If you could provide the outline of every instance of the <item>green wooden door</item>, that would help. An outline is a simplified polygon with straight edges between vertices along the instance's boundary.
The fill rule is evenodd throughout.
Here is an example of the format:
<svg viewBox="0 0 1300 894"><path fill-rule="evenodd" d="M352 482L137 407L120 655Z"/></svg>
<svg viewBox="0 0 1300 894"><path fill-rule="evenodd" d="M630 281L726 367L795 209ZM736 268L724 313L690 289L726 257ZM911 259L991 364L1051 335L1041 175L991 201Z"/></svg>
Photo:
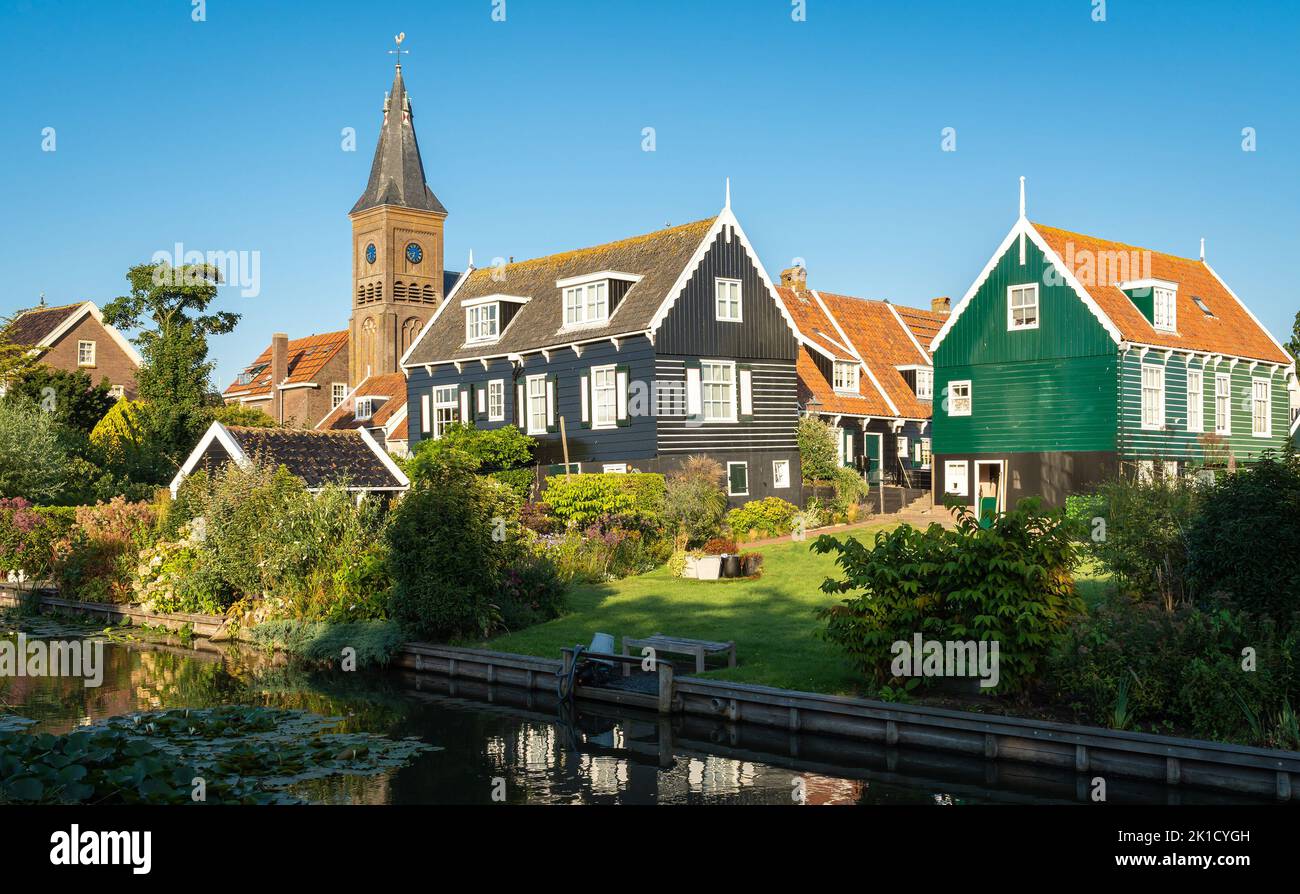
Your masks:
<svg viewBox="0 0 1300 894"><path fill-rule="evenodd" d="M866 476L869 483L878 485L881 480L881 463L883 451L883 434L868 432L864 436L864 451L866 471Z"/></svg>

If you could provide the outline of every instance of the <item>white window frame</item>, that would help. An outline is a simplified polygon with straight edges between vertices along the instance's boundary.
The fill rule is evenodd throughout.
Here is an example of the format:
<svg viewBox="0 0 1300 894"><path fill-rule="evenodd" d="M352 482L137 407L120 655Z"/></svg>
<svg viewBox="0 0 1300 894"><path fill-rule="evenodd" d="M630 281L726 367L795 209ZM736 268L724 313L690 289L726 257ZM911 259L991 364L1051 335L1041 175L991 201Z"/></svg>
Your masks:
<svg viewBox="0 0 1300 894"><path fill-rule="evenodd" d="M374 400L370 397L360 397L355 400L353 414L354 418L358 421L365 421L371 419L374 414Z"/></svg>
<svg viewBox="0 0 1300 894"><path fill-rule="evenodd" d="M1041 310L1038 283L1024 283L1007 286L1007 331L1035 330L1039 328L1041 317ZM1014 305L1015 295L1028 293L1032 295L1032 302L1024 303L1018 306ZM1030 308L1033 315L1032 322L1025 322L1029 315ZM1022 319L1018 321L1016 317L1016 311L1022 311Z"/></svg>
<svg viewBox="0 0 1300 894"><path fill-rule="evenodd" d="M564 292L562 328L578 327L605 321L609 319L609 280L603 279L565 287Z"/></svg>
<svg viewBox="0 0 1300 894"><path fill-rule="evenodd" d="M496 302L473 305L465 308L466 318L466 343L476 343L494 341L500 337L500 304Z"/></svg>
<svg viewBox="0 0 1300 894"><path fill-rule="evenodd" d="M1272 383L1270 379L1257 377L1252 377L1252 393L1251 398L1252 420L1252 436L1259 438L1272 438ZM1261 385L1263 389L1263 397L1259 396ZM1261 402L1263 407L1263 412L1261 418L1260 410ZM1262 418L1263 427L1259 426Z"/></svg>
<svg viewBox="0 0 1300 894"><path fill-rule="evenodd" d="M114 398L119 400L125 397L125 386L120 384L115 384L110 387L109 391L109 395Z"/></svg>
<svg viewBox="0 0 1300 894"><path fill-rule="evenodd" d="M970 487L969 474L969 463L965 460L947 460L944 466L944 474L945 494L955 496L968 496ZM953 487L960 482L960 488Z"/></svg>
<svg viewBox="0 0 1300 894"><path fill-rule="evenodd" d="M1161 430L1165 429L1166 404L1165 368L1154 364L1142 364L1140 368L1140 378L1141 398L1140 402L1141 420L1141 428L1145 430Z"/></svg>
<svg viewBox="0 0 1300 894"><path fill-rule="evenodd" d="M343 403L346 398L348 391L347 383L341 382L333 382L331 385L331 411Z"/></svg>
<svg viewBox="0 0 1300 894"><path fill-rule="evenodd" d="M749 492L748 487L749 483L748 470L748 464L744 461L730 461L726 463L727 479L727 490L729 496L748 496ZM733 466L742 466L745 470L745 490L741 492L732 491L732 479L731 470Z"/></svg>
<svg viewBox="0 0 1300 894"><path fill-rule="evenodd" d="M919 438L917 442L917 456L916 460L920 468L925 469L930 469L932 462L932 440L929 438Z"/></svg>
<svg viewBox="0 0 1300 894"><path fill-rule="evenodd" d="M93 340L79 340L77 350L77 363L78 367L95 367L97 356L97 343Z"/></svg>
<svg viewBox="0 0 1300 894"><path fill-rule="evenodd" d="M956 380L948 383L947 415L968 417L972 415L973 407L973 389L971 380ZM964 387L965 391L965 409L959 409L957 405L958 398L955 392Z"/></svg>
<svg viewBox="0 0 1300 894"><path fill-rule="evenodd" d="M773 460L772 464L773 472L773 489L786 489L790 488L789 460Z"/></svg>
<svg viewBox="0 0 1300 894"><path fill-rule="evenodd" d="M915 393L918 400L933 400L934 372L932 368L922 368L918 367L915 371L916 380Z"/></svg>
<svg viewBox="0 0 1300 894"><path fill-rule="evenodd" d="M715 280L715 320L725 322L743 322L743 288L741 280L718 277Z"/></svg>
<svg viewBox="0 0 1300 894"><path fill-rule="evenodd" d="M432 432L434 439L440 439L447 429L458 421L459 405L459 388L455 385L435 386L433 390L433 415ZM445 418L441 418L444 411L450 411Z"/></svg>
<svg viewBox="0 0 1300 894"><path fill-rule="evenodd" d="M1231 378L1231 373L1215 373L1215 433L1222 435L1232 435Z"/></svg>
<svg viewBox="0 0 1300 894"><path fill-rule="evenodd" d="M1154 285L1152 295L1153 304L1152 313L1153 327L1159 331L1176 332L1177 312L1176 290Z"/></svg>
<svg viewBox="0 0 1300 894"><path fill-rule="evenodd" d="M1204 377L1203 370L1188 368L1187 373L1187 432L1202 432L1204 428Z"/></svg>
<svg viewBox="0 0 1300 894"><path fill-rule="evenodd" d="M602 474L628 474L628 467L627 463L613 463L611 464L602 464Z"/></svg>
<svg viewBox="0 0 1300 894"><path fill-rule="evenodd" d="M833 387L836 392L854 394L859 394L860 367L856 361L848 361L834 360L833 365Z"/></svg>
<svg viewBox="0 0 1300 894"><path fill-rule="evenodd" d="M899 435L897 438L897 456L901 458L909 458L909 440L907 436Z"/></svg>
<svg viewBox="0 0 1300 894"><path fill-rule="evenodd" d="M737 394L738 386L735 361L700 360L700 374L701 416L704 422L725 423L737 423ZM708 394L709 387L722 387L727 389L728 396L726 400L710 400ZM719 405L725 403L728 407L730 413L726 417L709 415L710 405ZM706 373L715 369L728 369L728 379L724 381L713 380Z"/></svg>
<svg viewBox="0 0 1300 894"><path fill-rule="evenodd" d="M488 421L504 421L505 417L504 398L504 379L496 379L488 381L487 397Z"/></svg>
<svg viewBox="0 0 1300 894"><path fill-rule="evenodd" d="M617 427L619 418L618 403L618 380L617 365L592 366L590 379L591 397L591 429L608 429ZM606 395L608 402L608 418L603 418L601 413L602 407L601 402L602 394ZM599 379L608 376L608 381L601 385Z"/></svg>
<svg viewBox="0 0 1300 894"><path fill-rule="evenodd" d="M547 434L549 416L547 402L547 375L543 374L527 376L525 392L525 415L527 434L532 435ZM534 408L536 401L540 401L540 417L535 415ZM540 421L540 426L535 424L538 417Z"/></svg>

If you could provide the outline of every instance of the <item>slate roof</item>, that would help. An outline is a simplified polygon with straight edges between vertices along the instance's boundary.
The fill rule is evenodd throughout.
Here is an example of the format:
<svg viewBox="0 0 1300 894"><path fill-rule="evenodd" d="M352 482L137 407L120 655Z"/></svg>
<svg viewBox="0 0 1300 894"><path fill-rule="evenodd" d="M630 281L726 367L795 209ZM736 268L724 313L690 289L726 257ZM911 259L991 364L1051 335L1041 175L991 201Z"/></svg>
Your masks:
<svg viewBox="0 0 1300 894"><path fill-rule="evenodd" d="M600 245L495 267L474 269L426 329L404 363L407 368L431 363L496 356L558 346L595 337L608 337L646 331L653 317L717 219L710 218ZM642 278L628 290L606 323L561 331L563 322L562 291L556 281L607 270L638 275ZM499 294L528 298L495 342L465 346L465 317L460 301Z"/></svg>
<svg viewBox="0 0 1300 894"><path fill-rule="evenodd" d="M348 342L348 331L343 331L310 336L288 341L288 375L284 384L315 382L322 368L341 350L346 350ZM227 397L253 397L271 394L271 345L266 348L243 372L256 372L247 384L240 384L238 377L222 394Z"/></svg>
<svg viewBox="0 0 1300 894"><path fill-rule="evenodd" d="M283 466L292 474L304 480L308 488L314 489L330 483L346 482L353 489L403 488L404 483L396 477L385 463L356 430L331 432L295 429L225 426L227 430L250 460Z"/></svg>
<svg viewBox="0 0 1300 894"><path fill-rule="evenodd" d="M344 430L364 427L372 429L386 427L389 422L407 403L406 377L402 372L368 377L354 389L340 405L334 409L315 427L319 430ZM359 420L354 416L356 397L386 397L377 407L369 419Z"/></svg>
<svg viewBox="0 0 1300 894"><path fill-rule="evenodd" d="M384 119L372 164L371 174L365 190L352 209L351 214L382 205L391 205L446 214L446 209L427 185L420 152L413 124L413 111L405 88L400 64L398 63L392 88L385 101Z"/></svg>
<svg viewBox="0 0 1300 894"><path fill-rule="evenodd" d="M1226 354L1288 365L1294 361L1276 344L1264 328L1204 262L1033 223L1034 228L1084 286L1089 295L1117 327L1124 340L1177 349ZM1117 265L1095 263L1095 259L1140 251L1150 258L1150 270L1127 271L1126 280L1152 278L1177 283L1176 333L1158 331L1117 285ZM1213 316L1206 315L1194 301L1194 296L1203 300Z"/></svg>
<svg viewBox="0 0 1300 894"><path fill-rule="evenodd" d="M60 326L81 309L87 302L82 301L70 304L45 308L39 307L21 311L6 330L6 338L15 345L39 345Z"/></svg>

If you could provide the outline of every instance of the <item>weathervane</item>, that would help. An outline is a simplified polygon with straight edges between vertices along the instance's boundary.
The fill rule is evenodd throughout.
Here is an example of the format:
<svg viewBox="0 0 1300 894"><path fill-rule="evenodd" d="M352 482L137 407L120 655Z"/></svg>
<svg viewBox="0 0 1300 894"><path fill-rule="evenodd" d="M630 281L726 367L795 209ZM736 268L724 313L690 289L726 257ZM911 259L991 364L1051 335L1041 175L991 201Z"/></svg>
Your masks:
<svg viewBox="0 0 1300 894"><path fill-rule="evenodd" d="M389 54L397 56L396 64L400 69L400 56L403 54L409 54L410 51L401 49L401 45L405 39L406 36L404 32L401 32L394 38L396 46L394 50L387 51Z"/></svg>

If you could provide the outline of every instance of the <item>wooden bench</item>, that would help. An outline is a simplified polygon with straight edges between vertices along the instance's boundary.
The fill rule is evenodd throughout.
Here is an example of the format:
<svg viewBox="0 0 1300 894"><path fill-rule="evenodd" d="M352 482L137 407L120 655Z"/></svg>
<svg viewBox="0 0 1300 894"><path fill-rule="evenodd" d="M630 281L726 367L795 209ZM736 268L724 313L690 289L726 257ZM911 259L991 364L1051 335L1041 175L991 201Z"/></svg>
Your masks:
<svg viewBox="0 0 1300 894"><path fill-rule="evenodd" d="M628 656L632 649L653 648L658 655L659 652L695 656L696 673L703 673L706 669L706 656L726 653L728 667L736 667L736 654L734 641L718 642L667 636L658 633L646 638L623 637L623 655Z"/></svg>

